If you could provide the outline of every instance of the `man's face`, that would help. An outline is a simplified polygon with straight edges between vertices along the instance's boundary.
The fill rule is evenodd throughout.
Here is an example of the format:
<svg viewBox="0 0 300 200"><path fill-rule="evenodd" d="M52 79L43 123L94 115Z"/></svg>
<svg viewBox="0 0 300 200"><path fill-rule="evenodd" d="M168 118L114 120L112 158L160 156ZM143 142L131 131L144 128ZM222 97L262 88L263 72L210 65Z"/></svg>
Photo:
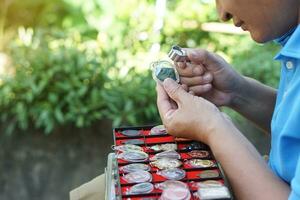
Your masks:
<svg viewBox="0 0 300 200"><path fill-rule="evenodd" d="M281 36L288 31L293 27L297 25L299 16L298 17L298 12L300 5L299 0L216 0L217 9L221 20L226 21L230 20L232 18L235 25L241 28L250 32L252 38L257 42L261 43L266 42L272 40Z"/></svg>

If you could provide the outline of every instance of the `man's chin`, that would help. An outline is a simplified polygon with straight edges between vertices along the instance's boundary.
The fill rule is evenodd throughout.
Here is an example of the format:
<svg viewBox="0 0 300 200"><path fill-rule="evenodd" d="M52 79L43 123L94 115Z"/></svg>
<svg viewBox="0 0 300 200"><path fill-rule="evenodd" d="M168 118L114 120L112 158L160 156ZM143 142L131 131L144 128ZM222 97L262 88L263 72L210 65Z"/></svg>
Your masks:
<svg viewBox="0 0 300 200"><path fill-rule="evenodd" d="M260 34L256 34L249 31L252 39L256 42L262 44L266 43L273 40L272 38L265 36L267 35Z"/></svg>

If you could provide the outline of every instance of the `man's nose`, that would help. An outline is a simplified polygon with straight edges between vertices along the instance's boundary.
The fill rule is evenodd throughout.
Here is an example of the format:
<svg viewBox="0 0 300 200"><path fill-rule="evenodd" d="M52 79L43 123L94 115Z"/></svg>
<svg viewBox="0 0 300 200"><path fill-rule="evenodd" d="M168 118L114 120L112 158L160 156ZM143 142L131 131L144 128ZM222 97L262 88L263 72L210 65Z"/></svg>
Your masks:
<svg viewBox="0 0 300 200"><path fill-rule="evenodd" d="M226 22L224 21L229 21L232 17L232 15L223 8L218 1L216 1L217 9L219 17L220 20Z"/></svg>
<svg viewBox="0 0 300 200"><path fill-rule="evenodd" d="M230 20L231 18L232 20L232 15L230 13L226 12L223 12L220 14L219 15L220 20L225 22Z"/></svg>

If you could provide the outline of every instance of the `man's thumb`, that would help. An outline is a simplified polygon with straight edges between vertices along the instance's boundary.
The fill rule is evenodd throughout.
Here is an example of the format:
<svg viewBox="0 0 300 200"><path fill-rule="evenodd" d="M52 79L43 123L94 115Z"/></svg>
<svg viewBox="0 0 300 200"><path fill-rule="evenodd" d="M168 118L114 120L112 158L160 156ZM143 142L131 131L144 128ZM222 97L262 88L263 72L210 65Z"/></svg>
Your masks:
<svg viewBox="0 0 300 200"><path fill-rule="evenodd" d="M192 63L201 64L205 64L206 60L207 60L208 52L206 50L202 49L185 49L188 57L189 59Z"/></svg>
<svg viewBox="0 0 300 200"><path fill-rule="evenodd" d="M164 88L168 94L170 98L172 98L175 102L180 103L181 103L183 98L188 94L181 86L172 79L170 78L168 78L164 80L163 84Z"/></svg>
<svg viewBox="0 0 300 200"><path fill-rule="evenodd" d="M205 65L206 68L210 71L215 71L219 69L219 65L215 63L221 62L220 61L220 57L219 59L215 54L211 53L206 50L202 49L187 49L186 52L189 59L192 63Z"/></svg>

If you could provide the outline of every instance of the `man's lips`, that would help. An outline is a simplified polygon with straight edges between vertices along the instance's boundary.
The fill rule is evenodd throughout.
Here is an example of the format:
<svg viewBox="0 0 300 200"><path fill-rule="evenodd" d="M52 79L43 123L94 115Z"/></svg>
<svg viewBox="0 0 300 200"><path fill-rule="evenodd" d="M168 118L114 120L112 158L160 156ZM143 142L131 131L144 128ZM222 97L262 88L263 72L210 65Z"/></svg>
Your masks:
<svg viewBox="0 0 300 200"><path fill-rule="evenodd" d="M242 24L241 27L244 31L247 31L248 30L246 25L244 24Z"/></svg>

